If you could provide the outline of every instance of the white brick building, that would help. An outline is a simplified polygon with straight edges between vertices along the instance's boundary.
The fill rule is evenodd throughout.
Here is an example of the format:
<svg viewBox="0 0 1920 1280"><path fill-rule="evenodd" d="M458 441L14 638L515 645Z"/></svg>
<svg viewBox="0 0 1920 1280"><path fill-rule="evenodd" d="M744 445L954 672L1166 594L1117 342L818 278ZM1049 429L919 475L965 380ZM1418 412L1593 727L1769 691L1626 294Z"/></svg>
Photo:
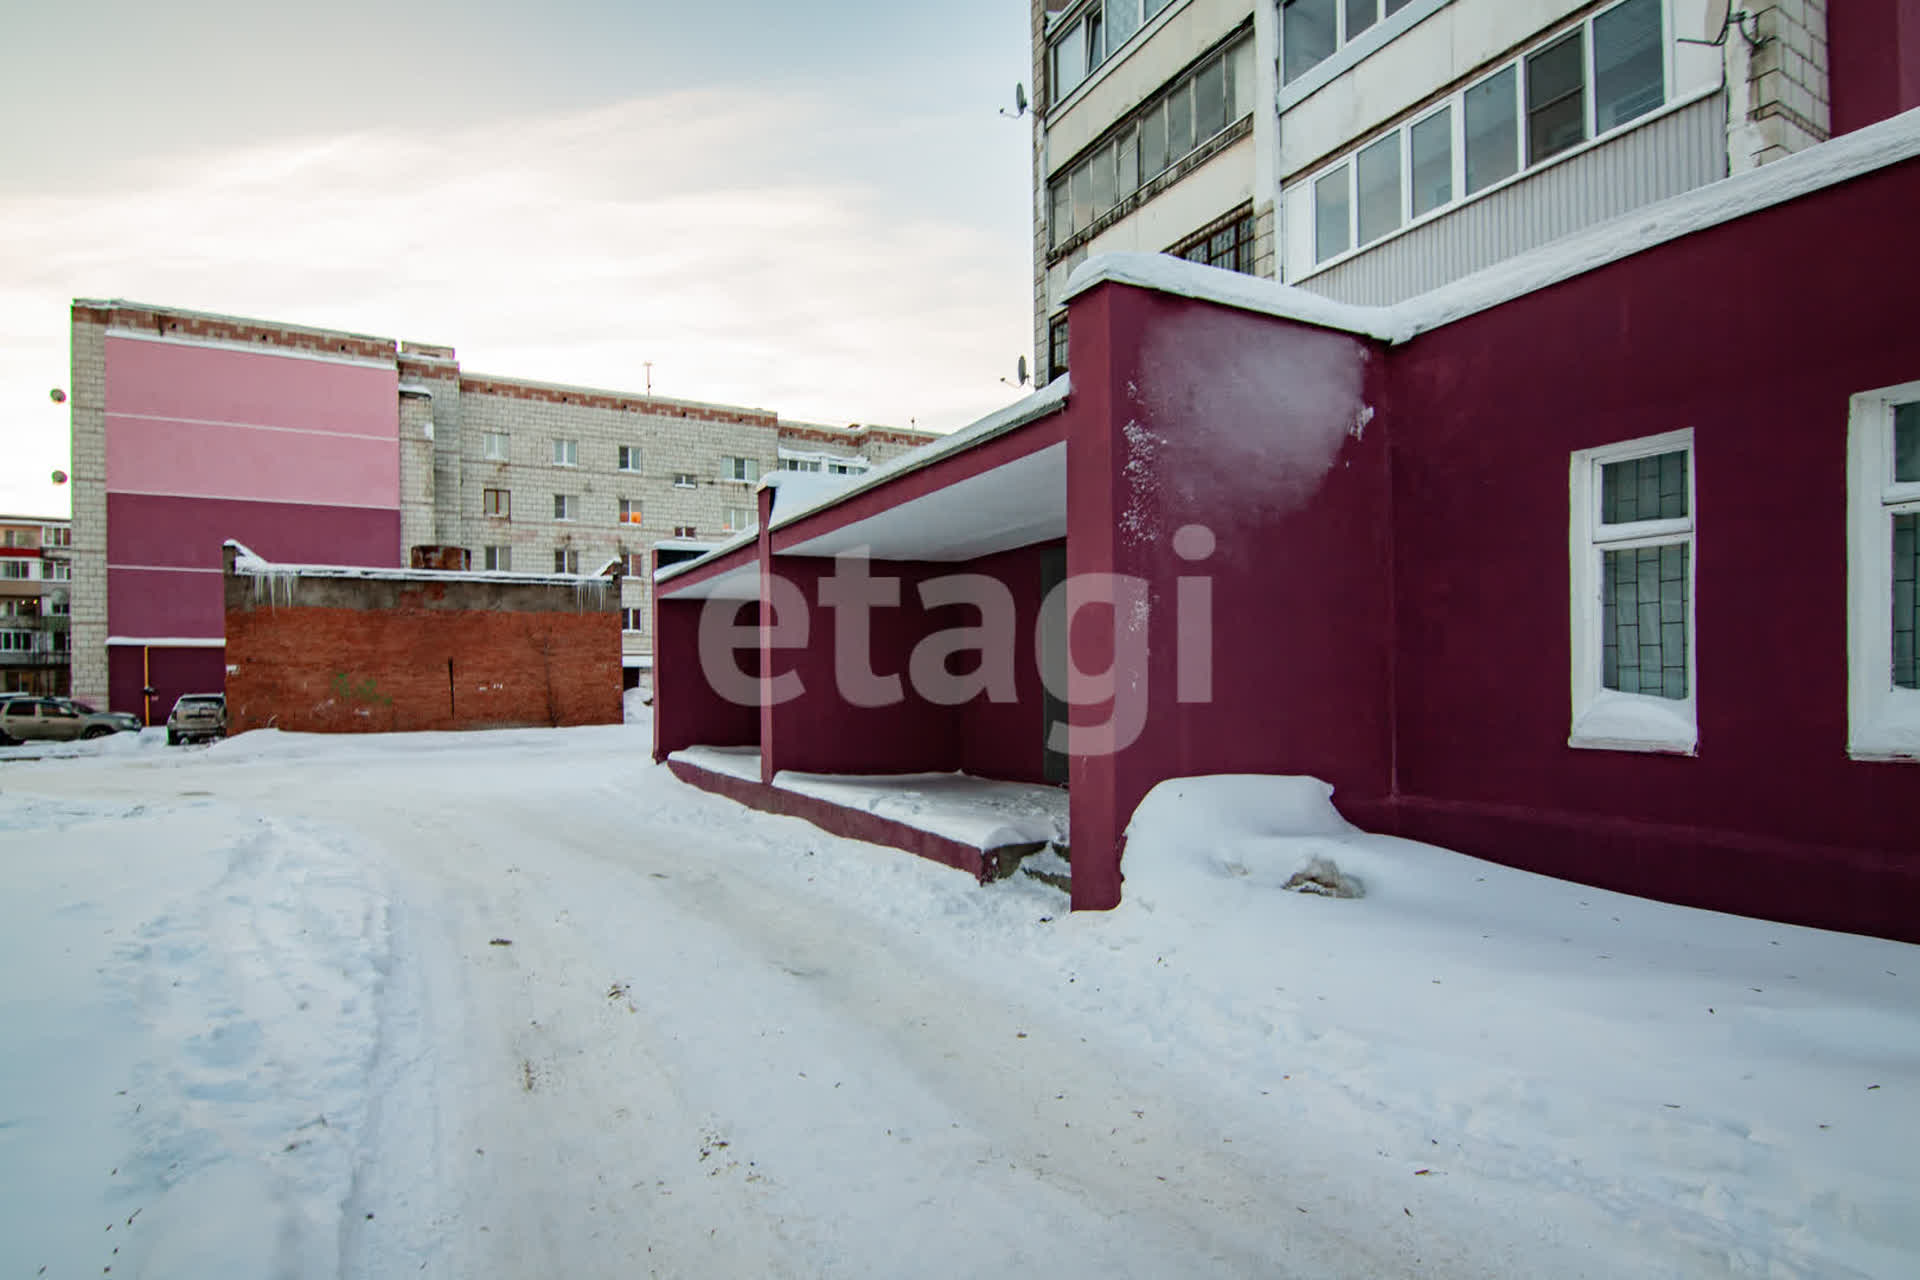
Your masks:
<svg viewBox="0 0 1920 1280"><path fill-rule="evenodd" d="M1348 302L1387 303L1414 295L1581 228L1815 144L1832 132L1833 67L1825 0L1781 0L1733 6L1740 17L1712 30L1709 0L1034 0L1035 348L1043 382L1067 363L1063 292L1070 272L1090 255L1111 251L1161 251L1305 287ZM1894 25L1894 0L1859 0L1875 22Z"/></svg>
<svg viewBox="0 0 1920 1280"><path fill-rule="evenodd" d="M83 696L164 714L176 682L215 679L220 629L217 599L200 600L224 538L300 525L307 559L405 564L413 546L464 547L475 569L592 575L622 561L623 650L631 670L651 654L650 566L655 545L713 542L754 522L756 479L778 468L856 473L935 437L919 430L784 422L771 411L476 374L462 370L451 347L122 302L79 300L72 309L72 619L74 688ZM320 472L311 485L285 472ZM306 493L339 494L328 507Z"/></svg>

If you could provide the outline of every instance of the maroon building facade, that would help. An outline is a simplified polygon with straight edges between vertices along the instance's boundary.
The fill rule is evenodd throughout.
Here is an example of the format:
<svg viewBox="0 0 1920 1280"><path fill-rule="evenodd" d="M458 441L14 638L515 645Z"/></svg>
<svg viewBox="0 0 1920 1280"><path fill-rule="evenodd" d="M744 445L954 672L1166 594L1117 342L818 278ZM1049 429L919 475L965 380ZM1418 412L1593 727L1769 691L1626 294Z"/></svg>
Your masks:
<svg viewBox="0 0 1920 1280"><path fill-rule="evenodd" d="M758 541L722 550L661 580L656 754L696 745L757 745L762 773L950 769L1024 781L1048 775L1043 739L1061 713L1043 690L1050 663L1077 737L1069 752L1074 907L1112 907L1121 897L1125 823L1150 788L1166 778L1221 772L1318 775L1354 822L1530 869L1689 905L1920 941L1920 692L1884 663L1890 614L1913 605L1883 553L1920 507L1897 458L1920 426L1919 256L1910 252L1912 210L1920 207L1920 113L1910 113L1391 309L1341 307L1287 288L1152 256L1096 259L1075 278L1071 380L810 508L765 508ZM960 701L916 696L923 644L956 626L982 626L1005 598L1015 602L1013 680ZM868 575L896 579L902 604L873 607L853 662L830 558L860 553ZM923 583L969 575L976 607L913 608ZM904 677L899 700L871 707L848 695L846 674ZM756 707L744 707L710 676L741 636L759 643L734 666ZM1067 586L1043 608L1048 551L1061 546ZM1067 639L1056 663L1044 643L1049 609ZM978 673L978 653L946 667Z"/></svg>

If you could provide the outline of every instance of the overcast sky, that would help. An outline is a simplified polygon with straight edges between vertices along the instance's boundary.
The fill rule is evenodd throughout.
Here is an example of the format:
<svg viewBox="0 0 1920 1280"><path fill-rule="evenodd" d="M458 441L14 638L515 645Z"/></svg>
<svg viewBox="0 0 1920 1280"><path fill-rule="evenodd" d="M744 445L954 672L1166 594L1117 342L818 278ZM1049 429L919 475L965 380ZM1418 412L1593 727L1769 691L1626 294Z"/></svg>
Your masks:
<svg viewBox="0 0 1920 1280"><path fill-rule="evenodd" d="M978 0L961 7L867 0L541 0L282 5L256 0L69 0L9 7L0 30L0 512L65 515L69 498L48 476L68 464L68 414L47 393L69 383L69 304L74 297L112 297L455 345L465 369L638 391L650 360L657 394L769 408L794 419L956 428L1016 396L1006 378L1031 344L1029 125L997 116L1028 72L1026 0Z"/></svg>

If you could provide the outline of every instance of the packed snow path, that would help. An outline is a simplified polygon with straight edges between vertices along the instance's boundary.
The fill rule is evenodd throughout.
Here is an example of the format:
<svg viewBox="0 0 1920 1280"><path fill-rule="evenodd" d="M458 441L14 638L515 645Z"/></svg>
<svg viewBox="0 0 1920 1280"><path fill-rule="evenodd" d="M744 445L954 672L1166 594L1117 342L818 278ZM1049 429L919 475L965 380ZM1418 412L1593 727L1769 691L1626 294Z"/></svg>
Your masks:
<svg viewBox="0 0 1920 1280"><path fill-rule="evenodd" d="M982 890L959 874L692 792L648 761L643 727L354 739L253 735L207 750L133 750L0 772L0 854L11 882L5 1014L22 1048L0 1072L0 1237L10 1273L212 1276L1282 1275L1321 1276L1894 1275L1912 1259L1915 1024L1858 1000L1812 1030L1871 1039L1788 1089L1831 1088L1837 1096L1742 1121L1714 1108L1718 1059L1667 1069L1621 1038L1628 1016L1582 972L1561 971L1557 996L1532 972L1446 968L1470 994L1413 974L1436 1025L1467 1018L1480 1043L1421 1044L1429 1025L1369 1008L1358 992L1404 958L1363 903L1283 899L1338 926L1348 950L1182 912L1178 894L1107 916L1067 918L1058 892L1017 880ZM1745 953L1675 979L1684 988L1724 981L1730 1058L1776 1071L1772 1046L1735 1031ZM1842 938L1839 952L1887 971L1892 1006L1911 996L1910 947ZM1516 1062L1511 1020L1546 1019L1534 1038L1566 1040L1548 1005L1598 998L1564 1016L1592 1037ZM1831 937L1734 921L1759 947ZM1622 1059L1566 1074L1611 1043ZM1518 1005L1478 1026L1475 1011L1510 997ZM1606 907L1631 900L1553 885Z"/></svg>

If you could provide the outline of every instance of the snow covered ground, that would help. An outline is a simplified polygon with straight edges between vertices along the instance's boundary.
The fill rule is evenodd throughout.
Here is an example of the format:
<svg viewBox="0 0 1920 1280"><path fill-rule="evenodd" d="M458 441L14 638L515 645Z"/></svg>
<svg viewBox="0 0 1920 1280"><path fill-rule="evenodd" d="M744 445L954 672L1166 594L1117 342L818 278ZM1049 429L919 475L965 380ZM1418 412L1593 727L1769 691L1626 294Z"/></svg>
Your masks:
<svg viewBox="0 0 1920 1280"><path fill-rule="evenodd" d="M1585 889L1345 828L1312 783L1209 780L1163 787L1137 815L1123 909L1073 918L1058 891L1020 877L983 888L957 872L720 801L650 764L645 722L591 729L346 738L253 733L211 747L170 749L128 736L0 769L0 1271L17 1276L970 1276L974 1274L1384 1276L1920 1275L1920 952L1910 946L1716 916ZM1316 854L1365 883L1359 900L1299 896L1279 886Z"/></svg>

